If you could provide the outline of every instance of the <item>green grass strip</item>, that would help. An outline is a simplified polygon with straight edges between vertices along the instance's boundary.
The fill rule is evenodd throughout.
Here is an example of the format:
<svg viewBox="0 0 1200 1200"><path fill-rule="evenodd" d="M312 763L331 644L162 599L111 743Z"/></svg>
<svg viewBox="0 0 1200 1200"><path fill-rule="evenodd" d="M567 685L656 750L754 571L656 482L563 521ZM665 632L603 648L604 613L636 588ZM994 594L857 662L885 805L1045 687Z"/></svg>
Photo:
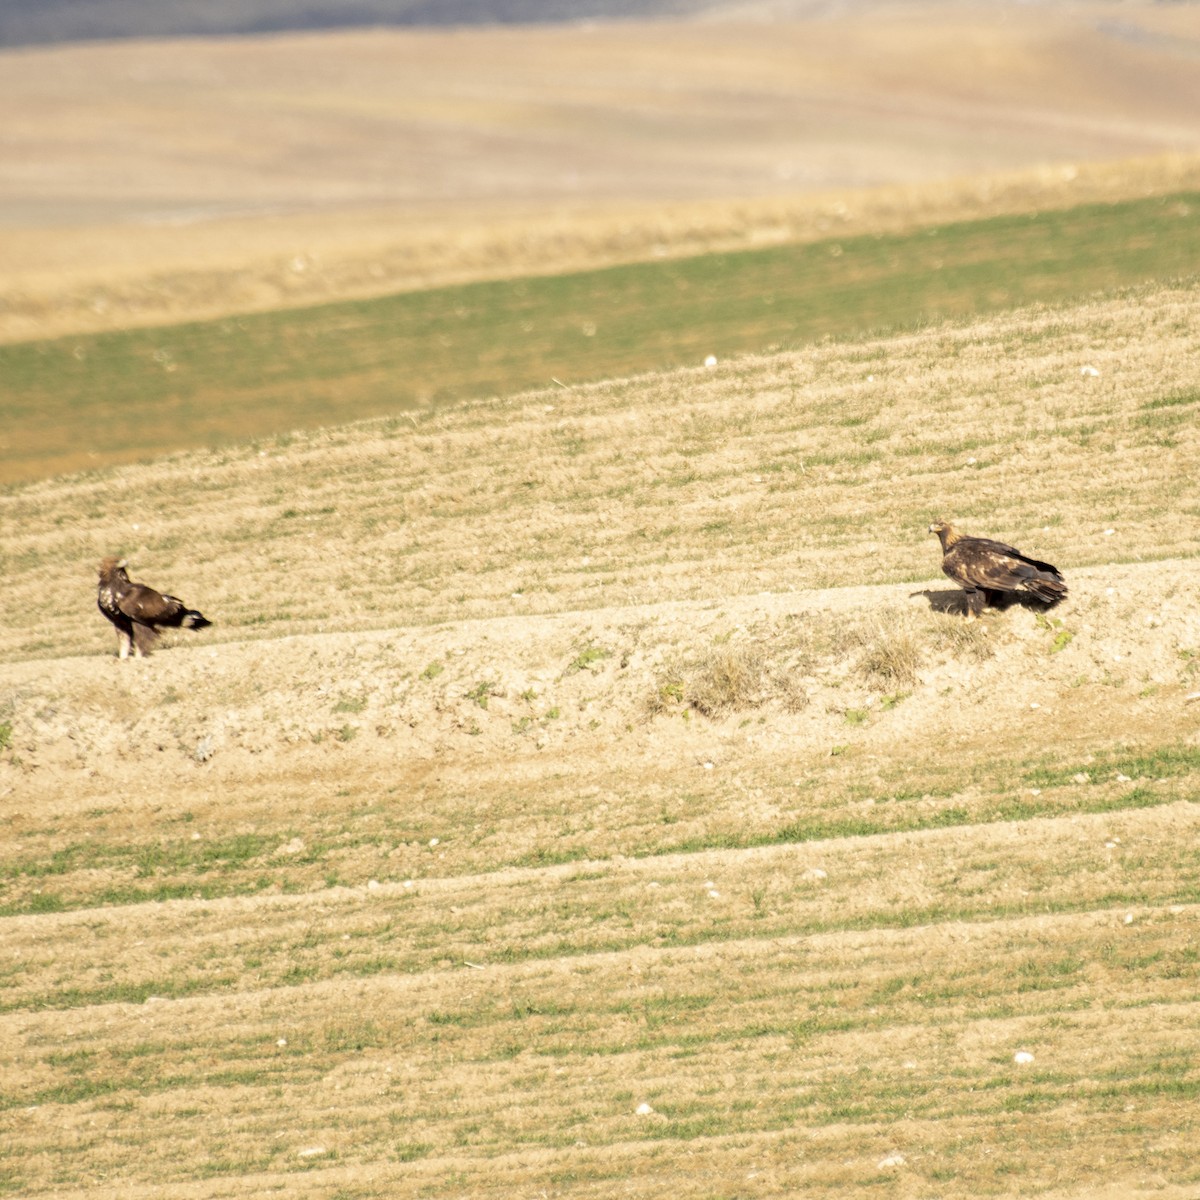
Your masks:
<svg viewBox="0 0 1200 1200"><path fill-rule="evenodd" d="M745 353L1001 310L1037 301L1055 302L1117 287L1192 275L1200 270L1200 193L958 223L902 235L866 236L549 276L481 283L161 328L0 346L7 438L0 456L0 482L325 425L430 405L662 369Z"/></svg>

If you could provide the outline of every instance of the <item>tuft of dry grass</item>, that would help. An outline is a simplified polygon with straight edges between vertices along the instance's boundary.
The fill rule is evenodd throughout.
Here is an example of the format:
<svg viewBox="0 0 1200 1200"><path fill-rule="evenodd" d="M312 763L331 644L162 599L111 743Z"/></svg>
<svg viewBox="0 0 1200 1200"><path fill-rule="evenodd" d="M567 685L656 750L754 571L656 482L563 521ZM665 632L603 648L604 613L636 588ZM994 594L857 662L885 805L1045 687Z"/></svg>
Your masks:
<svg viewBox="0 0 1200 1200"><path fill-rule="evenodd" d="M765 698L767 667L761 646L740 643L713 647L691 671L685 689L686 699L693 708L709 717L762 705Z"/></svg>
<svg viewBox="0 0 1200 1200"><path fill-rule="evenodd" d="M938 643L948 647L954 656L980 662L990 658L995 654L995 640L988 625L981 621L967 621L958 616L938 614L936 618L935 637Z"/></svg>
<svg viewBox="0 0 1200 1200"><path fill-rule="evenodd" d="M890 612L877 615L866 624L853 630L850 643L858 648L854 668L870 681L880 681L885 684L912 685L917 681L918 671L925 657L925 647L909 613L902 612Z"/></svg>
<svg viewBox="0 0 1200 1200"><path fill-rule="evenodd" d="M652 715L687 707L712 719L730 714L760 707L770 701L778 701L785 712L798 712L808 704L808 696L794 671L773 662L764 643L756 641L740 641L712 646L687 661L672 661L656 675L648 702L648 710Z"/></svg>

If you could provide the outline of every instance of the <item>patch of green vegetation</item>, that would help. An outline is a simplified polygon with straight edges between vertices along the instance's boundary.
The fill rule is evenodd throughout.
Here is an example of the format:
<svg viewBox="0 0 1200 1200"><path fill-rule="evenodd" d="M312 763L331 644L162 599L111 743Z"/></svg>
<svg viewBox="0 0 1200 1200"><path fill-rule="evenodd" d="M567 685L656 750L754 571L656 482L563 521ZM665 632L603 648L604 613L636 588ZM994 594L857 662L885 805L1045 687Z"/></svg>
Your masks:
<svg viewBox="0 0 1200 1200"><path fill-rule="evenodd" d="M433 1149L432 1144L417 1142L404 1142L396 1146L392 1153L394 1161L403 1163L417 1161L429 1155Z"/></svg>
<svg viewBox="0 0 1200 1200"><path fill-rule="evenodd" d="M1152 400L1142 406L1143 410L1155 410L1200 404L1200 389L1191 388L1177 390Z"/></svg>
<svg viewBox="0 0 1200 1200"><path fill-rule="evenodd" d="M570 675L581 672L586 669L590 670L595 663L611 657L612 651L603 647L592 645L582 650L566 667L563 674Z"/></svg>
<svg viewBox="0 0 1200 1200"><path fill-rule="evenodd" d="M73 431L86 426L95 434L88 448L99 462L127 461L180 448L249 439L281 430L325 425L474 397L510 394L557 379L574 383L698 363L710 352L721 357L923 324L1195 273L1200 267L1200 222L1185 215L1200 206L1200 196L1187 194L992 218L913 232L632 264L554 276L487 282L176 326L0 346L0 377L4 378L9 449L0 458L0 480L50 473L52 462L75 451ZM313 513L289 507L279 520L296 521ZM175 370L162 370L164 347ZM98 419L116 411L122 421Z"/></svg>
<svg viewBox="0 0 1200 1200"><path fill-rule="evenodd" d="M1050 653L1057 653L1066 648L1074 638L1074 633L1070 630L1064 628L1059 630L1055 635L1050 647Z"/></svg>
<svg viewBox="0 0 1200 1200"><path fill-rule="evenodd" d="M61 912L66 908L66 904L59 894L52 892L38 891L31 896L21 911L32 914Z"/></svg>
<svg viewBox="0 0 1200 1200"><path fill-rule="evenodd" d="M465 694L465 698L471 700L482 709L486 710L488 707L489 697L497 693L498 684L494 681L481 681Z"/></svg>
<svg viewBox="0 0 1200 1200"><path fill-rule="evenodd" d="M1126 752L1112 751L1096 755L1094 761L1067 765L1042 765L1025 770L1023 781L1026 786L1045 788L1061 787L1073 782L1077 775L1084 774L1094 778L1122 774L1133 780L1151 780L1173 778L1200 771L1200 747L1180 745L1163 747L1143 752Z"/></svg>
<svg viewBox="0 0 1200 1200"><path fill-rule="evenodd" d="M127 869L140 879L162 875L191 875L193 880L178 884L184 889L180 894L189 895L197 891L195 876L214 873L218 875L241 870L278 844L277 837L258 833L241 833L211 840L191 839L136 844L108 843L99 840L74 843L56 850L47 857L15 858L0 864L0 880L34 879L68 875L80 870L109 869ZM59 911L49 893L42 893L43 899L32 898L16 911ZM40 909L28 905L43 905Z"/></svg>

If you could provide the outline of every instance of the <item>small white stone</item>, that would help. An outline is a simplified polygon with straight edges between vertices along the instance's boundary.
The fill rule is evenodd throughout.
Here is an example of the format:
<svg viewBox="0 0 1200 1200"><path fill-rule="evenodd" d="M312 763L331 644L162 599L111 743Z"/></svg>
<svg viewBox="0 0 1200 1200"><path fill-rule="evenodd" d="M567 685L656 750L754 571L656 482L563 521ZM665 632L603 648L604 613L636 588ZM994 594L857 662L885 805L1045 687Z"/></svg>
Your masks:
<svg viewBox="0 0 1200 1200"><path fill-rule="evenodd" d="M439 843L439 839L433 836L428 843L430 847L436 847Z"/></svg>
<svg viewBox="0 0 1200 1200"><path fill-rule="evenodd" d="M717 360L716 356L709 354L704 361L704 365L709 368L714 368L717 364Z"/></svg>
<svg viewBox="0 0 1200 1200"><path fill-rule="evenodd" d="M1030 710L1036 710L1040 708L1040 704L1036 702L1032 702L1030 705Z"/></svg>
<svg viewBox="0 0 1200 1200"><path fill-rule="evenodd" d="M1085 377L1099 377L1100 373L1097 369L1089 365L1081 367L1081 375Z"/></svg>
<svg viewBox="0 0 1200 1200"><path fill-rule="evenodd" d="M880 1161L877 1166L880 1170L900 1167L906 1165L906 1160L902 1154L897 1153L893 1153Z"/></svg>
<svg viewBox="0 0 1200 1200"><path fill-rule="evenodd" d="M1116 776L1116 781L1121 782L1130 782L1132 778L1122 773L1118 773Z"/></svg>
<svg viewBox="0 0 1200 1200"><path fill-rule="evenodd" d="M1042 793L1042 789L1038 788L1029 788L1029 794L1035 796L1040 796Z"/></svg>
<svg viewBox="0 0 1200 1200"><path fill-rule="evenodd" d="M285 1047L287 1044L287 1038L279 1038L276 1043L278 1047Z"/></svg>
<svg viewBox="0 0 1200 1200"><path fill-rule="evenodd" d="M1105 843L1105 848L1110 850L1115 849L1117 844L1113 841L1109 841Z"/></svg>
<svg viewBox="0 0 1200 1200"><path fill-rule="evenodd" d="M327 1152L325 1148L321 1146L312 1146L304 1148L297 1152L297 1157L305 1159L317 1157L325 1155Z"/></svg>
<svg viewBox="0 0 1200 1200"><path fill-rule="evenodd" d="M377 890L380 886L379 881L374 879L368 881L367 886L369 890Z"/></svg>
<svg viewBox="0 0 1200 1200"><path fill-rule="evenodd" d="M1034 1058L1033 1054L1026 1051L1018 1051L1014 1056L1013 1061L1018 1064L1025 1065L1033 1062Z"/></svg>
<svg viewBox="0 0 1200 1200"><path fill-rule="evenodd" d="M636 1115L643 1116L654 1114L654 1110L648 1103L642 1102L636 1109Z"/></svg>
<svg viewBox="0 0 1200 1200"><path fill-rule="evenodd" d="M1123 919L1123 923L1126 925L1131 925L1134 921L1134 915L1131 913L1126 913Z"/></svg>
<svg viewBox="0 0 1200 1200"><path fill-rule="evenodd" d="M403 887L407 889L411 889L414 885L412 880L411 879L403 881Z"/></svg>
<svg viewBox="0 0 1200 1200"><path fill-rule="evenodd" d="M1109 528L1104 531L1103 536L1113 536L1116 532L1114 528Z"/></svg>
<svg viewBox="0 0 1200 1200"><path fill-rule="evenodd" d="M714 768L714 763L711 761L706 761L702 763L703 769L710 770Z"/></svg>
<svg viewBox="0 0 1200 1200"><path fill-rule="evenodd" d="M709 889L707 893L708 897L712 899L716 899L720 898L720 894L718 890L714 889Z"/></svg>

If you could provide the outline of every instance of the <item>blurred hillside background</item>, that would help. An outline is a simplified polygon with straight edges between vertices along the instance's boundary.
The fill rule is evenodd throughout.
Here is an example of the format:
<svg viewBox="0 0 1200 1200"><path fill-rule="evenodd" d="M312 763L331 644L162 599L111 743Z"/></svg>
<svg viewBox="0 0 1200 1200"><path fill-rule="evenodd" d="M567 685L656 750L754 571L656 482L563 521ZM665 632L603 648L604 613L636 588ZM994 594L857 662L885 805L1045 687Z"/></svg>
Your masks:
<svg viewBox="0 0 1200 1200"><path fill-rule="evenodd" d="M337 0L300 4L292 0L174 0L3 0L0 4L0 44L15 45L89 39L201 35L220 36L276 31L368 26L431 26L557 22L600 19L686 15L719 7L706 0Z"/></svg>

